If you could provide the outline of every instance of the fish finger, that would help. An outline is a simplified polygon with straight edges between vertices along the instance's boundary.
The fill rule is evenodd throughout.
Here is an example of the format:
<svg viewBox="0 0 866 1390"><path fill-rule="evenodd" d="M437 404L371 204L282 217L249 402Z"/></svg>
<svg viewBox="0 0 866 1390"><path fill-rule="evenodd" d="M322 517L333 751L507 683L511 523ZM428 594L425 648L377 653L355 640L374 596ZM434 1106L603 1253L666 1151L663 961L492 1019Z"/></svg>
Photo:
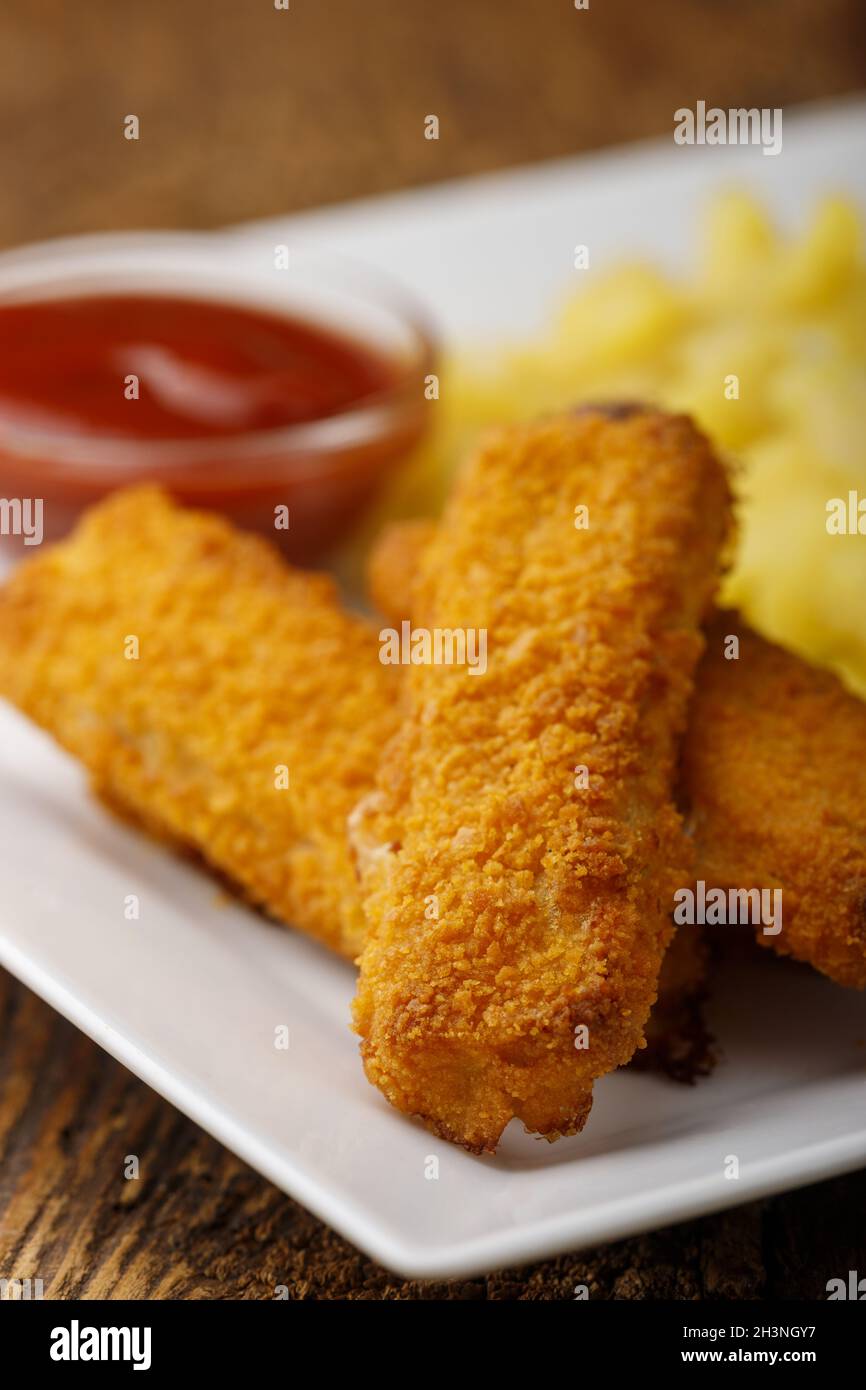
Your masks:
<svg viewBox="0 0 866 1390"><path fill-rule="evenodd" d="M752 632L734 612L720 610L707 628L707 649L699 670L689 726L683 746L681 785L698 858L698 875L709 888L779 890L780 923L756 925L758 943L810 964L843 986L866 987L866 707L829 672L821 671Z"/></svg>
<svg viewBox="0 0 866 1390"><path fill-rule="evenodd" d="M757 635L735 610L718 610L706 627L707 647L697 671L683 750L677 794L698 853L696 875L708 888L781 890L782 930L769 934L758 924L755 934L762 945L811 965L844 987L866 987L866 704L848 691L836 677ZM435 534L435 521L420 519L386 526L368 558L367 583L372 599L393 623L414 612L413 593L421 554ZM730 637L738 637L738 656L733 657Z"/></svg>
<svg viewBox="0 0 866 1390"><path fill-rule="evenodd" d="M579 1131L590 1110L593 1080L627 1061L641 1045L671 927L671 887L691 875L688 846L672 802L675 761L702 641L699 631L715 591L720 553L730 525L726 476L706 442L686 419L646 411L618 421L596 412L502 433L479 452L463 475L419 569L416 620L427 631L489 632L487 671L474 677L460 665L412 664L407 680L408 715L384 756L377 787L354 834L364 849L363 881L369 925L354 1013L367 1075L396 1107L473 1151L492 1151L510 1118L550 1138Z"/></svg>
<svg viewBox="0 0 866 1390"><path fill-rule="evenodd" d="M358 956L366 933L355 866L347 841L347 817L373 783L382 745L396 729L401 672L378 662L375 629L343 610L331 579L291 568L266 541L237 530L218 516L179 507L155 487L120 492L88 513L70 539L23 563L0 592L0 690L86 765L98 793L156 833L195 850L273 917L299 927L350 959Z"/></svg>

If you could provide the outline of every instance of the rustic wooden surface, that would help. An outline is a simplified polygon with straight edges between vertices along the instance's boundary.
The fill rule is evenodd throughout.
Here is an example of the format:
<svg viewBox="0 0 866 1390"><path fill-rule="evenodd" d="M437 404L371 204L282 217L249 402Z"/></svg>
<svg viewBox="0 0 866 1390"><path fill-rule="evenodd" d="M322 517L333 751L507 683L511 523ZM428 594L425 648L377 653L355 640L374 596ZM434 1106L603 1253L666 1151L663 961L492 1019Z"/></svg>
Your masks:
<svg viewBox="0 0 866 1390"><path fill-rule="evenodd" d="M567 0L296 0L281 14L266 0L160 0L121 6L114 0L5 0L0 22L0 245L85 230L143 226L208 226L671 131L673 110L701 98L718 105L781 105L848 92L862 83L866 9L856 0L728 0L591 1L590 11L578 14ZM401 1281L369 1261L214 1142L8 976L0 973L0 1278L43 1278L47 1297L271 1298L280 1284L295 1298L570 1298L579 1283L601 1298L822 1298L827 1280L863 1266L866 1175L856 1175L640 1238L486 1278L425 1285ZM122 139L122 118L132 112L141 118L140 142ZM126 1182L122 1163L130 1152L141 1157L141 1178ZM423 118L440 117L441 140L423 141Z"/></svg>
<svg viewBox="0 0 866 1390"><path fill-rule="evenodd" d="M45 1298L273 1298L280 1284L296 1299L574 1299L576 1285L586 1284L590 1298L647 1299L822 1298L828 1279L863 1267L863 1231L866 1226L866 1178L856 1175L662 1231L529 1267L450 1283L406 1283L374 1264L199 1130L9 976L0 971L0 1053L4 1085L0 1105L0 1277L43 1279ZM123 1178L124 1160L132 1153L141 1161L138 1181Z"/></svg>
<svg viewBox="0 0 866 1390"><path fill-rule="evenodd" d="M143 226L208 226L672 131L674 110L701 97L710 104L776 106L843 93L863 84L866 7L857 0L590 0L590 10L577 13L571 0L291 0L288 12L276 12L271 0L151 0L123 5L114 0L5 0L0 15L0 244L78 231ZM124 140L121 125L127 113L140 116L140 141ZM423 119L431 113L440 117L440 140L423 140Z"/></svg>

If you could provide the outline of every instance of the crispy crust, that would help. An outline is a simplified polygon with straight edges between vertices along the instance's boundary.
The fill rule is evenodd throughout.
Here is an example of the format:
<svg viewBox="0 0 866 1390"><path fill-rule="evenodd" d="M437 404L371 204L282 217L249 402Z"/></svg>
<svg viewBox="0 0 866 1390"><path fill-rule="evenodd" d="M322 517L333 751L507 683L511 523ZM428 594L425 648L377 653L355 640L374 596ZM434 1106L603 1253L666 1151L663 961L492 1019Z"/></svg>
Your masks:
<svg viewBox="0 0 866 1390"><path fill-rule="evenodd" d="M829 673L820 671L751 632L735 612L721 611L707 630L707 650L700 668L690 724L683 750L682 779L702 878L718 887L782 887L783 931L772 937L757 931L758 942L815 966L840 984L862 988L866 983L866 708ZM725 658L726 637L739 636L739 659Z"/></svg>
<svg viewBox="0 0 866 1390"><path fill-rule="evenodd" d="M756 932L760 944L808 963L845 987L866 987L866 704L846 691L838 679L754 634L737 612L720 611L707 627L707 648L697 672L684 749L678 795L693 831L698 860L696 875L712 887L782 887L784 928L777 937ZM435 534L435 523L426 519L394 524L383 531L368 562L368 585L372 598L392 622L415 610L413 593L421 552ZM732 633L740 637L740 660L725 658L725 638Z"/></svg>
<svg viewBox="0 0 866 1390"><path fill-rule="evenodd" d="M703 1005L707 990L707 951L702 932L696 927L676 932L666 952L659 977L658 996L650 1014L645 1033L646 1047L636 1052L631 1063L642 1071L659 1071L675 1080L689 1085L712 1069L714 1062L709 1036L703 1023ZM368 557L366 581L370 599L389 621L396 623L415 611L414 589L423 550L434 538L436 523L427 517L391 523L382 530Z"/></svg>
<svg viewBox="0 0 866 1390"><path fill-rule="evenodd" d="M377 795L357 833L375 848L365 875L369 933L354 1014L368 1076L399 1109L420 1117L438 1133L476 1151L492 1150L512 1115L548 1138L578 1131L589 1113L593 1079L626 1062L641 1044L670 930L671 884L689 881L688 849L670 799L676 751L701 645L698 629L711 600L730 507L725 477L705 441L686 420L647 412L619 422L591 414L501 434L490 442L466 472L422 561L416 593L418 621L425 627L489 629L488 672L474 678L457 666L414 666L409 673L409 716L384 758ZM590 528L575 530L575 506L589 506ZM589 768L589 789L574 790L577 765ZM575 1028L589 1029L589 1047L577 1049Z"/></svg>
<svg viewBox="0 0 866 1390"><path fill-rule="evenodd" d="M180 509L155 488L120 493L91 511L70 539L23 565L0 593L0 690L85 764L99 793L158 833L194 848L241 887L250 900L351 958L358 954L365 933L354 865L346 841L345 822L356 801L371 786L381 747L397 726L398 672L376 661L376 633L368 624L343 612L330 579L291 569L270 546L213 515ZM139 641L139 659L125 660L124 641L133 634ZM289 768L289 789L277 788L277 766Z"/></svg>

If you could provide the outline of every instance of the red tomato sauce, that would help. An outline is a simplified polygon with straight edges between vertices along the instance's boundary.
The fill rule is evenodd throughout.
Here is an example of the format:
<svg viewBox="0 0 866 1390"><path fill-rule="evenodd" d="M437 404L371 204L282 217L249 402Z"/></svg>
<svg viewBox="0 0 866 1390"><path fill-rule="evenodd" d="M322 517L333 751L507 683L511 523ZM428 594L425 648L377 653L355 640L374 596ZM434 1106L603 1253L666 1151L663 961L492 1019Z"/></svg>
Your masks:
<svg viewBox="0 0 866 1390"><path fill-rule="evenodd" d="M265 532L295 558L308 561L355 523L360 509L372 498L385 472L403 458L427 427L423 374L430 369L431 350L424 336L414 365L323 324L238 303L158 294L122 293L0 303L0 496L44 498L46 539L65 533L84 509L115 488L155 480L184 502L225 512L238 524ZM346 425L326 435L291 430L345 415ZM276 508L290 512L289 529L274 532Z"/></svg>
<svg viewBox="0 0 866 1390"><path fill-rule="evenodd" d="M310 323L238 305L193 299L125 295L36 301L0 306L0 440L4 425L41 431L148 439L203 438L278 428L330 416L390 386L392 367L371 349Z"/></svg>

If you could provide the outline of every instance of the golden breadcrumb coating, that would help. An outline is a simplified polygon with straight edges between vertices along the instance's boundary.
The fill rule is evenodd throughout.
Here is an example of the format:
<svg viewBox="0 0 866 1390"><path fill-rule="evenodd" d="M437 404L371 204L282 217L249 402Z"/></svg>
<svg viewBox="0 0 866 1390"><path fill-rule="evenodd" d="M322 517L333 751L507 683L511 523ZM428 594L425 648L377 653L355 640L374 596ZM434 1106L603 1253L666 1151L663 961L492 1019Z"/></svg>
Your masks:
<svg viewBox="0 0 866 1390"><path fill-rule="evenodd" d="M95 742L88 738L84 746L96 789L113 810L149 827L153 832L193 845L228 873L230 868L240 878L236 862L222 846L229 827L223 824L217 834L203 825L202 818L206 811L205 803L194 805L194 815L186 814L190 797L197 798L201 794L202 782L186 783L184 806L171 793L177 770L171 763L164 768L166 805L156 805L153 787L148 788L142 801L140 782L131 783L128 768L130 754L128 747L108 749L104 737ZM341 843L347 811L351 809L360 791L368 790L372 783L372 760L369 752L388 731L386 722L392 702L394 678L401 679L403 673L399 668L387 677L378 661L378 653L373 633L367 630L360 649L354 643L353 685L361 665L375 663L376 669L369 676L374 685L383 678L389 681L385 712L373 701L354 712L353 742L358 743L367 772L362 784L348 783L348 792L328 800L334 807L334 824L330 828L323 819L320 829L324 832L330 855L336 857L343 884L336 920L342 923L339 938L335 941L325 932L326 939L347 955L354 956L360 951L363 921L358 902L354 875L342 860ZM43 674L38 695L34 686L34 644L40 631L58 620L56 576L68 573L69 559L60 565L55 556L47 567L54 579L45 574L37 591L36 571L31 564L15 581L14 594L9 590L0 600L0 651L9 651L24 629L16 625L25 617L28 625L25 658L15 669L16 693L35 712L35 699L39 700L43 718L55 720L58 716L51 687L46 686ZM149 548L149 568L164 559L163 547L179 545L179 524L189 527L192 519L191 513L166 507L165 499L149 492L146 497L139 493L115 499L108 518L103 517L103 524L91 527L87 544L92 548L105 546L110 548L112 563L117 564L116 549L121 540L130 563L137 559L138 551L129 551L129 536L140 532L142 544ZM284 891L256 887L262 873L259 848L250 856L246 879L248 896L257 901L266 901L273 913L288 916L293 912L297 925L322 937L319 876L328 875L328 865L312 866L318 877L311 884L311 901L286 905ZM101 641L105 622L117 623L122 579L118 571L111 611L96 604L87 611L88 636L84 636L80 625L85 613L79 608L76 626L69 625L69 634L75 633L79 652L94 640ZM200 599L209 593L199 572L200 558L191 559L187 550L188 568L181 574L175 573L175 603L179 610L184 589L192 583ZM326 750L344 738L341 728L326 720L313 746ZM161 674L152 663L163 659L149 642L151 660L148 666L137 668L137 674L168 681L172 678L169 666ZM164 736L154 732L164 704L163 695L151 707L148 717L154 727L146 736ZM220 547L226 559L240 537L224 528ZM71 588L64 599L64 626L71 620L76 601ZM213 534L207 542L205 562L214 578L215 548ZM75 566L79 581L88 567L104 569L92 554L87 561ZM161 537L159 550L153 549L153 522L158 515L160 519ZM11 694L12 664L6 669L0 668L0 679ZM256 668L247 674L251 688L261 685L262 672ZM672 1007L665 1006L665 1017L670 1016L673 1034L680 1014ZM327 668L316 668L320 678L328 680L328 699L334 686ZM95 687L91 692L87 720L91 719L98 704ZM207 667L201 674L209 682L214 656L206 652ZM131 711L125 705L116 707L115 713L122 718L132 719ZM234 822L240 825L242 814L239 802L230 811ZM276 803L269 803L270 813L284 811L284 801L281 797ZM274 831L289 838L290 827L280 824ZM76 699L76 685L71 685L68 692L70 703ZM357 634L357 622L346 619L352 634ZM670 1041L659 1038L659 1048L670 1049ZM131 622L119 623L127 637ZM52 640L43 646L60 654ZM286 683L290 690L296 688L293 675ZM346 649L353 648L352 636L346 636ZM282 561L278 561L285 576L290 573ZM204 615L203 607L194 620L198 623ZM233 660L237 661L239 652L233 645ZM194 838L189 828L194 820L196 828ZM669 973L667 965L663 971L662 995L665 975ZM209 767L212 761L210 754L203 766ZM295 785L297 789L297 762L295 758ZM296 860L294 871L297 875L300 861ZM285 717L285 710L280 709L279 718ZM321 580L314 580L314 584L321 588ZM269 822L266 817L260 817L266 826ZM666 960L676 953L672 949Z"/></svg>
<svg viewBox="0 0 866 1390"><path fill-rule="evenodd" d="M409 716L384 757L378 788L355 831L369 852L364 874L369 931L354 1014L368 1076L398 1108L423 1119L434 1131L475 1151L493 1150L512 1116L548 1138L578 1131L589 1113L593 1079L627 1061L641 1044L671 926L672 885L690 881L689 852L670 798L677 747L702 641L698 630L714 593L718 554L729 524L727 481L707 444L686 419L645 412L617 421L592 413L501 433L468 467L424 556L416 590L416 621L427 629L486 629L489 639L487 670L475 676L459 665L412 665L408 679Z"/></svg>
<svg viewBox="0 0 866 1390"><path fill-rule="evenodd" d="M375 630L341 609L331 580L290 568L266 542L234 529L218 516L181 509L155 488L123 491L89 512L71 538L23 564L0 593L0 690L85 764L99 792L156 831L194 848L239 885L250 900L353 958L362 946L364 923L344 826L351 809L372 784L381 748L396 726L397 670L379 664ZM127 659L131 639L138 640L138 659Z"/></svg>
<svg viewBox="0 0 866 1390"><path fill-rule="evenodd" d="M838 679L756 635L736 611L720 611L707 628L708 645L695 677L695 694L690 708L679 793L680 801L689 807L698 858L696 876L712 888L782 888L783 926L778 936L756 932L761 944L808 963L844 986L866 987L866 704L846 691ZM422 550L435 533L435 523L427 519L393 524L384 530L368 560L368 588L391 622L414 611L413 589ZM730 633L740 635L740 660L727 660L724 641Z"/></svg>
<svg viewBox="0 0 866 1390"><path fill-rule="evenodd" d="M782 928L777 936L757 932L758 942L814 966L842 985L866 986L866 705L847 692L833 675L820 671L751 632L734 611L720 611L707 630L707 649L700 668L682 763L682 788L689 808L701 875L708 885L726 888L782 888ZM726 637L739 636L739 659L726 658Z"/></svg>
<svg viewBox="0 0 866 1390"><path fill-rule="evenodd" d="M646 1048L637 1051L631 1061L642 1070L661 1070L675 1080L690 1083L710 1070L714 1061L703 1022L702 1007L707 991L707 947L700 927L677 930L663 960L658 983L658 995L645 1029ZM371 600L389 622L397 624L415 611L414 588L424 547L432 541L437 524L430 517L397 521L384 527L367 557L366 586Z"/></svg>

